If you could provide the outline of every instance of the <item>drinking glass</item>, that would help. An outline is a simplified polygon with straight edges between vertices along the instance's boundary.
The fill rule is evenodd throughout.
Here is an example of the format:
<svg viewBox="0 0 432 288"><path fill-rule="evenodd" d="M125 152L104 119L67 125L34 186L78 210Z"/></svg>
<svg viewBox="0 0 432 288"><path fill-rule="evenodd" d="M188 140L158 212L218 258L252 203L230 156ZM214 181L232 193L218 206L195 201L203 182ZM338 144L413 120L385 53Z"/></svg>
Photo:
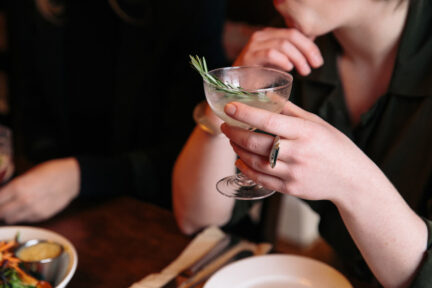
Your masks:
<svg viewBox="0 0 432 288"><path fill-rule="evenodd" d="M12 133L9 128L5 126L0 124L0 184L3 184L11 178L14 171L13 155L12 142Z"/></svg>
<svg viewBox="0 0 432 288"><path fill-rule="evenodd" d="M223 91L216 86L204 80L204 88L207 101L216 115L230 125L240 127L246 129L255 130L247 124L233 119L224 113L224 107L227 103L235 101L244 103L251 106L277 113L280 113L289 97L291 91L293 77L289 74L282 71L270 68L255 66L242 66L240 67L229 67L216 69L209 72L212 76L233 87L238 87L250 93L245 94L228 93ZM222 179L216 184L217 190L222 194L226 196L244 200L260 199L269 196L276 191L267 189L249 179L240 172L235 175L229 176Z"/></svg>

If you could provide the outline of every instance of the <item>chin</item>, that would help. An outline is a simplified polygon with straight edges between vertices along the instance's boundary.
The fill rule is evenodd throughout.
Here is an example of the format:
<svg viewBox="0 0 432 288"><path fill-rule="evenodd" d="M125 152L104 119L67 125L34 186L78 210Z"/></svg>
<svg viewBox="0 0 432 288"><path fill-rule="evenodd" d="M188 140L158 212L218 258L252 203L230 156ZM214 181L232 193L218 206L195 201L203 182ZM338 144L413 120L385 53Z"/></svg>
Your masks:
<svg viewBox="0 0 432 288"><path fill-rule="evenodd" d="M297 30L307 37L309 38L313 38L317 37L316 32L307 25L302 25L298 22L297 22L290 18L285 18L286 27L295 29Z"/></svg>
<svg viewBox="0 0 432 288"><path fill-rule="evenodd" d="M295 21L291 18L283 18L285 19L285 23L288 28L291 28L296 29L302 33L302 34L311 39L315 39L315 38L320 36L326 34L322 29L317 29L316 25L309 24L305 23L302 23Z"/></svg>

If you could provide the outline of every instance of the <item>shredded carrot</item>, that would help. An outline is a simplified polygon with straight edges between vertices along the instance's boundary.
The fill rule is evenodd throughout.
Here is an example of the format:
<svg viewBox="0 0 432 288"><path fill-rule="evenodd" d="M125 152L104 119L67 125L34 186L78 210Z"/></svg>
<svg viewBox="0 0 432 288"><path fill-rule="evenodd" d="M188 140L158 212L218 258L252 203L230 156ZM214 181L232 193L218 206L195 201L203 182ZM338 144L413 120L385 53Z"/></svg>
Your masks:
<svg viewBox="0 0 432 288"><path fill-rule="evenodd" d="M36 285L38 282L38 280L33 277L29 275L19 267L17 263L10 263L10 267L14 268L18 273L19 274L21 279L23 283L32 285Z"/></svg>
<svg viewBox="0 0 432 288"><path fill-rule="evenodd" d="M0 247L0 252L2 252L11 248L17 244L15 241L10 241L5 244L1 246Z"/></svg>
<svg viewBox="0 0 432 288"><path fill-rule="evenodd" d="M16 247L19 243L15 240L10 241L0 241L0 266L5 266L8 268L14 269L18 275L18 276L23 284L34 286L38 288L52 288L51 284L45 281L41 281L35 278L18 266L23 261L16 257L12 249L12 248ZM2 282L0 279L0 285L2 288Z"/></svg>

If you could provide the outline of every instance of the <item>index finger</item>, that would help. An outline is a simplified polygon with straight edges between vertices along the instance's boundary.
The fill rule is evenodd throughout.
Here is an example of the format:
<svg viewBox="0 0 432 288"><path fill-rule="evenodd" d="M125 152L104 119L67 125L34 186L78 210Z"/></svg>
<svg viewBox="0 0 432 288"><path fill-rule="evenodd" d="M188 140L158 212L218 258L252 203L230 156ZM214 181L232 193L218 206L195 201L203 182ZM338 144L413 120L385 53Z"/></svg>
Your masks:
<svg viewBox="0 0 432 288"><path fill-rule="evenodd" d="M272 134L281 136L288 139L295 139L300 137L304 130L307 124L306 120L298 117L283 115L272 112L254 107L238 102L231 102L226 104L224 110L227 115L236 120L246 123L255 128Z"/></svg>
<svg viewBox="0 0 432 288"><path fill-rule="evenodd" d="M272 39L287 39L307 58L309 63L316 68L323 64L323 58L320 50L313 40L309 38L302 33L296 29L290 28L291 29L283 28L265 28L260 34L260 31L256 33L255 39L260 42L265 41Z"/></svg>

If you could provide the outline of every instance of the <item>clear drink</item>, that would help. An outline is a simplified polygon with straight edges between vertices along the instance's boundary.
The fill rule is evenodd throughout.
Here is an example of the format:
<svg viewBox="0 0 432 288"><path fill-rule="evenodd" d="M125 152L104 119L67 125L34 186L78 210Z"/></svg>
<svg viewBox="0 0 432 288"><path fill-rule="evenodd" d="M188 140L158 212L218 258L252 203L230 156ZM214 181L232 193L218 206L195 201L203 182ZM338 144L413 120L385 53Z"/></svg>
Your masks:
<svg viewBox="0 0 432 288"><path fill-rule="evenodd" d="M222 95L209 95L217 100L209 104L210 106L217 116L230 125L240 127L246 129L250 129L253 127L250 127L246 124L233 119L225 114L224 108L227 103L235 101L244 103L248 105L273 112L278 113L282 111L286 99L280 97L277 93L271 92L263 93L259 98L253 99L255 98L234 97L230 95L227 95L223 92L218 91L214 89L210 89L207 93L214 94L224 94Z"/></svg>
<svg viewBox="0 0 432 288"><path fill-rule="evenodd" d="M252 67L233 67L221 68L210 71L209 74L222 82L228 87L235 87L232 90L224 89L208 82L204 81L204 88L207 101L215 114L230 125L237 126L246 129L254 129L246 124L235 120L231 118L224 113L224 108L227 103L235 101L276 113L280 113L289 97L292 86L292 76L285 72L269 68L254 66ZM258 185L246 177L241 173L221 179L216 186L218 191L222 194L226 196L244 200L260 199L269 196L275 192ZM229 93L233 91L240 91L237 88L246 93Z"/></svg>

